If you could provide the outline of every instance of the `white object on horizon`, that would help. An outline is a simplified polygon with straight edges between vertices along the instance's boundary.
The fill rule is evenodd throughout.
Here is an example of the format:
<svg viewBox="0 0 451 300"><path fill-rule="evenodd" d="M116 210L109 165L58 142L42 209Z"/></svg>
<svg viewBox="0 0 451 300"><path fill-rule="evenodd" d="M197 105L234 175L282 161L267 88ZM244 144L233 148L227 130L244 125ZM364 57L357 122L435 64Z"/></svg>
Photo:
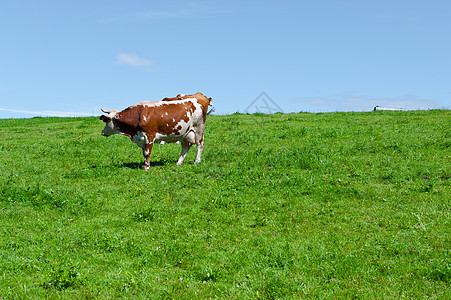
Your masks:
<svg viewBox="0 0 451 300"><path fill-rule="evenodd" d="M377 106L375 106L374 109L374 111L401 111L404 109L400 108L385 108Z"/></svg>

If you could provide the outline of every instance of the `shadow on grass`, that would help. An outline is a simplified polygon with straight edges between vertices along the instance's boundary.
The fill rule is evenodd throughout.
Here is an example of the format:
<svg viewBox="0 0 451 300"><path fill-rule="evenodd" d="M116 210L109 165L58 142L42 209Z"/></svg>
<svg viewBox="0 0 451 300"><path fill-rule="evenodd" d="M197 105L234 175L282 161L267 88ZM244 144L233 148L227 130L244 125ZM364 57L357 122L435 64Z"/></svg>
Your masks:
<svg viewBox="0 0 451 300"><path fill-rule="evenodd" d="M118 168L122 168L137 169L142 169L143 165L143 162L131 162L129 163L125 163L117 165ZM164 166L166 162L162 161L152 161L151 160L150 165L151 168L157 166Z"/></svg>

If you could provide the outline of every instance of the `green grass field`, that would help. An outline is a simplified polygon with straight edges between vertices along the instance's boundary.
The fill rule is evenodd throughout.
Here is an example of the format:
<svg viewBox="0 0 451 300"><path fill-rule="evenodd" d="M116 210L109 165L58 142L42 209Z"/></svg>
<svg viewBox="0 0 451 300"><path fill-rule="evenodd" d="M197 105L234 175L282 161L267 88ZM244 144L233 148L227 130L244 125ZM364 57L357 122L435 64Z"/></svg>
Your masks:
<svg viewBox="0 0 451 300"><path fill-rule="evenodd" d="M409 299L450 299L451 263L450 250L451 112L446 110L435 111L251 115L208 116L202 164L194 164L195 146L189 153L184 165L175 166L181 149L179 144L154 145L150 171L142 171L142 151L125 136L102 137L103 122L95 118L40 118L0 121L0 299L210 299Z"/></svg>

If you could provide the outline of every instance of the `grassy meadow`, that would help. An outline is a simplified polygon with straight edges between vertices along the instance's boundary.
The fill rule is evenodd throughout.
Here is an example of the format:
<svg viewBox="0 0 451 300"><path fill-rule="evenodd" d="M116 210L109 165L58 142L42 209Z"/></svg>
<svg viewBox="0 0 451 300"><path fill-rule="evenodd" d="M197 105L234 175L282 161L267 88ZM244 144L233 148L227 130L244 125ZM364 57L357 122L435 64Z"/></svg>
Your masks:
<svg viewBox="0 0 451 300"><path fill-rule="evenodd" d="M155 145L151 156L151 170L142 171L142 151L125 136L102 137L103 122L95 118L44 118L0 120L0 299L321 299L450 299L451 263L450 215L451 201L451 113L448 109L432 111L251 115L208 116L202 164L194 164L196 149L192 147L183 166L175 166L181 150L179 144Z"/></svg>

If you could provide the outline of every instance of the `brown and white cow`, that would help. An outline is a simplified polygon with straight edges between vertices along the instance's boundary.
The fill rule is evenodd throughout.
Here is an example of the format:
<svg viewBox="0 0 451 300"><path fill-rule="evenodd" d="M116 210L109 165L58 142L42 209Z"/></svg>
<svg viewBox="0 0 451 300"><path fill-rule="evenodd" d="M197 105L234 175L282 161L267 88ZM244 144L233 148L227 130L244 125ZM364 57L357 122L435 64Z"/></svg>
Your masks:
<svg viewBox="0 0 451 300"><path fill-rule="evenodd" d="M211 98L205 97L201 92L194 95L179 95L175 98L167 98L163 101L145 101L129 107L121 111L113 110L108 111L101 109L106 115L99 116L106 124L101 134L106 137L116 134L123 134L127 136L141 148L143 149L144 161L143 169L147 170L151 167L149 160L152 148L154 142L175 142L180 141L182 146L181 155L176 165L182 164L190 148L193 144L197 144L197 155L195 160L196 164L200 162L204 143L204 132L208 106L211 104Z"/></svg>

